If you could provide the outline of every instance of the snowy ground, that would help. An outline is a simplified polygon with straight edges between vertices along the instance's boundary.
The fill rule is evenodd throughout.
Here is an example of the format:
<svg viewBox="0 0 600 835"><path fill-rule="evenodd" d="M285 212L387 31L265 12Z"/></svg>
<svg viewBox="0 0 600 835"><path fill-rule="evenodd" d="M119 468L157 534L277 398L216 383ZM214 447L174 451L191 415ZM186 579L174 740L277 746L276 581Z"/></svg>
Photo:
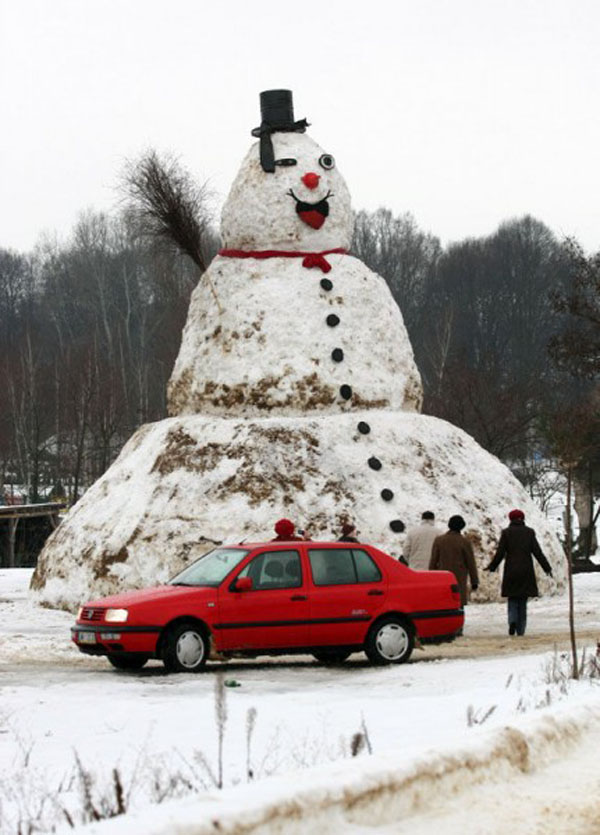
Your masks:
<svg viewBox="0 0 600 835"><path fill-rule="evenodd" d="M600 740L600 679L566 680L567 608L565 597L530 601L528 636L508 638L504 604L470 605L464 637L452 644L415 652L409 665L373 669L357 654L344 667L324 668L307 657L212 665L238 687L216 687L217 675L167 676L157 661L135 674L114 671L105 660L83 657L69 641L70 614L34 607L28 599L29 569L0 571L0 832L47 831L103 816L121 806L129 813L90 827L97 833L213 833L218 819L220 832L285 833L430 833L442 827L445 833L600 833L600 779L593 767ZM600 573L575 576L578 637L591 662L600 634ZM216 692L221 694L221 717L226 710L222 759L224 791L215 790L219 764ZM362 749L353 758L352 743Z"/></svg>

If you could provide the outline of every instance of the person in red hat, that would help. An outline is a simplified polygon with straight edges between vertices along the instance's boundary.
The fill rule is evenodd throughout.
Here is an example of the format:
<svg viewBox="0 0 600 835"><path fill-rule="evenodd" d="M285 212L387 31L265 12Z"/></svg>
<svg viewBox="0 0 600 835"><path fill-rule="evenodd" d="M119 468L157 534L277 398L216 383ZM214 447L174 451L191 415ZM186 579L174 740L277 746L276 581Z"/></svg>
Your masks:
<svg viewBox="0 0 600 835"><path fill-rule="evenodd" d="M274 527L276 535L271 541L298 541L302 540L302 537L295 535L295 525L291 520L283 518L277 521Z"/></svg>
<svg viewBox="0 0 600 835"><path fill-rule="evenodd" d="M534 530L525 525L525 513L517 508L508 512L509 526L502 530L498 547L495 556L485 570L495 572L502 560L506 560L501 590L502 596L507 598L509 634L521 636L525 634L527 619L527 602L529 597L538 597L538 590L532 556L536 559L547 575L552 576L552 569L539 544Z"/></svg>

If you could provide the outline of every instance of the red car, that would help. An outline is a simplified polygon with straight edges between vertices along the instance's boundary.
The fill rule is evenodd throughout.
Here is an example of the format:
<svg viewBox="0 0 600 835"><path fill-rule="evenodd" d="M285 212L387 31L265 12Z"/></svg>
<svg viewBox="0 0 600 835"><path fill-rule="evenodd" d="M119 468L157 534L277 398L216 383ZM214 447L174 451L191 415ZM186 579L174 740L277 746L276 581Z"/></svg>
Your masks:
<svg viewBox="0 0 600 835"><path fill-rule="evenodd" d="M417 639L423 644L453 640L462 630L464 617L455 576L447 571L416 572L369 544L301 542L245 544L214 549L183 570L166 585L115 595L89 602L80 609L71 637L83 653L105 656L118 669L140 669L149 658L161 658L167 670L198 672L208 659L222 660L235 656L246 656L309 653L323 663L343 662L352 652L364 651L373 664L407 662Z"/></svg>

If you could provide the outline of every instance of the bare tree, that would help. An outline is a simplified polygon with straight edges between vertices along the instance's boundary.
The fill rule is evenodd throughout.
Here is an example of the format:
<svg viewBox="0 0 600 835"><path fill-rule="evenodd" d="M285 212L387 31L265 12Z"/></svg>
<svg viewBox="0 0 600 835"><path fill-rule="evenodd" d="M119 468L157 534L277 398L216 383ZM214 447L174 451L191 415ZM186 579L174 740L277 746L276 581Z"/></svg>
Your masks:
<svg viewBox="0 0 600 835"><path fill-rule="evenodd" d="M380 208L372 214L362 210L356 214L352 251L373 270L385 278L396 301L400 307L412 342L418 341L418 330L425 314L424 303L428 284L441 252L441 246L438 238L419 229L415 220L409 212L395 217L389 209Z"/></svg>
<svg viewBox="0 0 600 835"><path fill-rule="evenodd" d="M549 347L551 355L558 366L568 369L574 376L592 379L600 376L600 252L588 257L575 239L566 238L563 249L566 256L569 274L569 279L565 286L555 291L551 297L556 310L566 315L565 326L551 338Z"/></svg>
<svg viewBox="0 0 600 835"><path fill-rule="evenodd" d="M597 546L595 527L598 516L594 511L594 499L600 492L600 420L595 419L600 407L600 388L597 383L600 376L600 252L588 257L575 239L567 238L563 245L568 271L567 279L562 287L552 293L551 299L555 309L562 317L562 326L550 339L549 352L557 367L569 372L574 379L572 388L579 388L578 396L591 404L591 414L583 424L577 423L577 436L583 447L573 468L572 478L576 512L578 516L580 533L577 545L577 557L588 558Z"/></svg>
<svg viewBox="0 0 600 835"><path fill-rule="evenodd" d="M429 329L429 337L425 342L423 348L423 354L430 369L430 384L433 397L440 398L444 389L446 375L448 367L452 345L453 327L455 316L454 306L451 304L443 310L438 318Z"/></svg>
<svg viewBox="0 0 600 835"><path fill-rule="evenodd" d="M575 470L592 450L597 449L599 418L596 404L587 397L575 402L565 402L552 416L547 426L548 439L566 478L567 491L566 506L566 540L565 547L568 569L569 609L569 618L572 656L572 678L579 678L579 668L577 655L573 590L573 572L574 564L572 524L572 498L573 476Z"/></svg>
<svg viewBox="0 0 600 835"><path fill-rule="evenodd" d="M487 449L511 463L524 457L539 441L538 422L553 396L556 371L548 360L547 338L558 318L548 298L548 289L560 286L563 276L560 245L548 228L530 216L501 224L495 233L485 238L471 239L450 245L439 259L426 288L422 332L413 343L424 382L425 395L424 410L458 425L472 435Z"/></svg>

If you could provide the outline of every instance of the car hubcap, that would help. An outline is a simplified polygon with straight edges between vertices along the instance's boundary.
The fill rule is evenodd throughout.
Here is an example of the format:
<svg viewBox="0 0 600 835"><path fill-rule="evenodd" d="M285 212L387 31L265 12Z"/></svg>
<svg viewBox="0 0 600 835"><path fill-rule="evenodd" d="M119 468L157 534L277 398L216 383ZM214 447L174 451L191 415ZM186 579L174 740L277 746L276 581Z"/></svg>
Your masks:
<svg viewBox="0 0 600 835"><path fill-rule="evenodd" d="M408 636L406 631L401 625L392 623L382 627L377 634L376 643L377 648L381 656L387 660L393 661L401 657L408 647Z"/></svg>
<svg viewBox="0 0 600 835"><path fill-rule="evenodd" d="M197 632L191 631L186 631L180 636L177 642L176 652L178 661L185 667L190 669L195 667L202 661L204 654L204 644L202 638Z"/></svg>

